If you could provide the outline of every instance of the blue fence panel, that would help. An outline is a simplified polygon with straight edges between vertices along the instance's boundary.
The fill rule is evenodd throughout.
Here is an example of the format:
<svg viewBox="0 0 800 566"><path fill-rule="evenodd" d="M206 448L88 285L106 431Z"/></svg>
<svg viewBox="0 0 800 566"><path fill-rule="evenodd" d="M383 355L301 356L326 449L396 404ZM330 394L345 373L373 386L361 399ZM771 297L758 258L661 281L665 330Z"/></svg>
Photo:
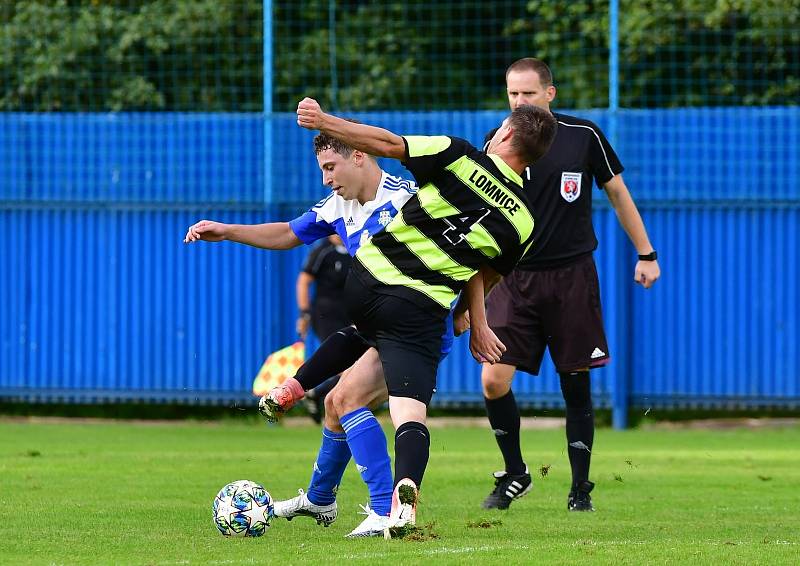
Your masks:
<svg viewBox="0 0 800 566"><path fill-rule="evenodd" d="M240 222L260 222L273 218L267 213L208 209L201 212L94 209L4 211L0 216L6 241L26 231L26 247L8 250L10 272L0 288L5 307L2 326L2 363L0 367L0 392L44 399L85 400L134 398L197 402L246 398L253 379L271 345L287 339L285 329L293 327L296 311L293 301L283 300L293 283L283 276L296 272L306 250L273 253L228 243L187 245L181 242L187 226L201 216Z"/></svg>
<svg viewBox="0 0 800 566"><path fill-rule="evenodd" d="M3 114L0 120L0 258L4 274L0 281L0 396L48 400L144 399L201 403L249 399L250 382L267 353L294 340L294 279L307 249L270 253L228 243L184 245L181 240L187 226L203 216L233 223L290 219L326 193L310 144L314 134L296 127L292 114L275 118L271 203L263 203L263 137L261 116L180 114L66 115ZM612 365L593 373L597 406L633 403L636 407L715 406L800 406L798 331L798 263L800 110L793 108L619 111L616 148L626 166L625 177L643 213L651 238L661 253L663 279L649 292L631 283L635 255L604 196L597 190L594 222L600 245L597 255ZM405 133L430 134L448 132L480 144L484 134L502 120L503 112L455 113L380 113L354 116ZM479 372L462 339L441 367L437 404L481 403ZM524 405L561 407L557 376L547 359L538 378L519 374L514 391ZM606 111L580 112L605 128L610 124ZM408 175L398 163L385 163L392 172Z"/></svg>
<svg viewBox="0 0 800 566"><path fill-rule="evenodd" d="M638 406L730 407L800 405L800 349L798 345L798 316L800 312L800 291L794 281L798 273L798 243L800 239L800 209L794 208L763 209L753 207L650 211L646 215L649 229L661 235L660 247L668 251L661 262L665 278L649 293L633 293L634 323L638 331L632 334L632 347L636 354L633 365L632 402Z"/></svg>
<svg viewBox="0 0 800 566"><path fill-rule="evenodd" d="M21 200L26 197L26 176L29 170L27 161L29 154L25 147L24 123L17 115L0 113L0 199L8 199Z"/></svg>
<svg viewBox="0 0 800 566"><path fill-rule="evenodd" d="M28 313L26 308L29 274L29 255L28 251L29 231L26 213L19 211L0 211L0 244L2 251L0 258L4 274L0 279L0 392L4 388L19 388L25 386L27 374L25 363L25 355L28 319Z"/></svg>
<svg viewBox="0 0 800 566"><path fill-rule="evenodd" d="M244 114L4 114L2 123L3 140L0 144L0 155L4 169L0 191L0 199L14 199L75 201L242 202L261 202L263 192L263 121L260 115Z"/></svg>
<svg viewBox="0 0 800 566"><path fill-rule="evenodd" d="M800 199L800 185L794 181L800 174L800 108L708 108L649 110L624 110L619 112L617 152L626 168L625 177L640 200L669 200L677 204L698 201L750 200L781 201Z"/></svg>

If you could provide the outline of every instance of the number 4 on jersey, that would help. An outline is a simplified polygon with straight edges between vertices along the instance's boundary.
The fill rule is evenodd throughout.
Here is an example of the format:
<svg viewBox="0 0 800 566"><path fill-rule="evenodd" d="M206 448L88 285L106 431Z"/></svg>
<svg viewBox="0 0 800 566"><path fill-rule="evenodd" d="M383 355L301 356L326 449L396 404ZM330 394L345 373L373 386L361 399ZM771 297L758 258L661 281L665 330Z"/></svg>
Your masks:
<svg viewBox="0 0 800 566"><path fill-rule="evenodd" d="M448 226L441 234L453 245L457 245L463 241L472 229L473 225L479 222L489 214L490 209L486 208L481 208L476 210L463 212L452 216L441 218Z"/></svg>

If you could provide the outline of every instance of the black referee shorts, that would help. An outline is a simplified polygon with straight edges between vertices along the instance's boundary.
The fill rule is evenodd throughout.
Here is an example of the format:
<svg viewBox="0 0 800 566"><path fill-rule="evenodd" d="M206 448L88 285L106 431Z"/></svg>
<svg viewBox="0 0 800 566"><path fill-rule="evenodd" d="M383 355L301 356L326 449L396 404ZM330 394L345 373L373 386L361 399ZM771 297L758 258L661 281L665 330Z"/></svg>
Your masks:
<svg viewBox="0 0 800 566"><path fill-rule="evenodd" d="M568 372L607 364L611 360L603 325L598 277L593 257L588 255L566 266L540 271L515 270L498 284L486 298L487 323L507 348L500 361L534 375L538 375L545 348L549 348L551 356L558 372Z"/></svg>
<svg viewBox="0 0 800 566"><path fill-rule="evenodd" d="M367 287L352 270L348 276L345 288L345 299L349 313L360 334L377 349L381 360L388 391L390 396L416 399L428 405L435 390L438 367L441 355L442 337L445 331L445 320L405 299L375 292Z"/></svg>

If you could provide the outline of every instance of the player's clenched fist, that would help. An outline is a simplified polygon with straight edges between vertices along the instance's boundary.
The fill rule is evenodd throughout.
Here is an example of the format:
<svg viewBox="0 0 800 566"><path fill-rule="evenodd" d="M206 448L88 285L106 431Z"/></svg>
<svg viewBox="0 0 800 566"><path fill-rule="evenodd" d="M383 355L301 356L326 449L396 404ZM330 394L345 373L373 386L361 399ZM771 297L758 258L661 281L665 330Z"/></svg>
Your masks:
<svg viewBox="0 0 800 566"><path fill-rule="evenodd" d="M226 239L227 235L227 224L217 222L208 220L202 220L189 227L184 240L185 244L200 240L212 242L217 242Z"/></svg>
<svg viewBox="0 0 800 566"><path fill-rule="evenodd" d="M300 101L297 108L297 123L302 127L309 129L320 129L325 115L317 101L307 97Z"/></svg>

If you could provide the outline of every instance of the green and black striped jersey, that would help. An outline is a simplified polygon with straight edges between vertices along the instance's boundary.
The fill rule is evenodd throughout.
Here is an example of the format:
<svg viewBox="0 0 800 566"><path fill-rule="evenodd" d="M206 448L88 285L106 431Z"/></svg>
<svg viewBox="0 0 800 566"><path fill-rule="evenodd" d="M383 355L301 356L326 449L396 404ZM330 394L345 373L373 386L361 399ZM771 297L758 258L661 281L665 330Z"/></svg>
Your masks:
<svg viewBox="0 0 800 566"><path fill-rule="evenodd" d="M402 297L446 315L458 293L483 263L504 275L510 272L531 245L534 220L524 193L520 176L497 156L484 154L463 139L444 136L405 136L406 156L404 164L417 180L420 189L403 207L383 231L377 233L357 251L352 269L367 285L377 292Z"/></svg>

